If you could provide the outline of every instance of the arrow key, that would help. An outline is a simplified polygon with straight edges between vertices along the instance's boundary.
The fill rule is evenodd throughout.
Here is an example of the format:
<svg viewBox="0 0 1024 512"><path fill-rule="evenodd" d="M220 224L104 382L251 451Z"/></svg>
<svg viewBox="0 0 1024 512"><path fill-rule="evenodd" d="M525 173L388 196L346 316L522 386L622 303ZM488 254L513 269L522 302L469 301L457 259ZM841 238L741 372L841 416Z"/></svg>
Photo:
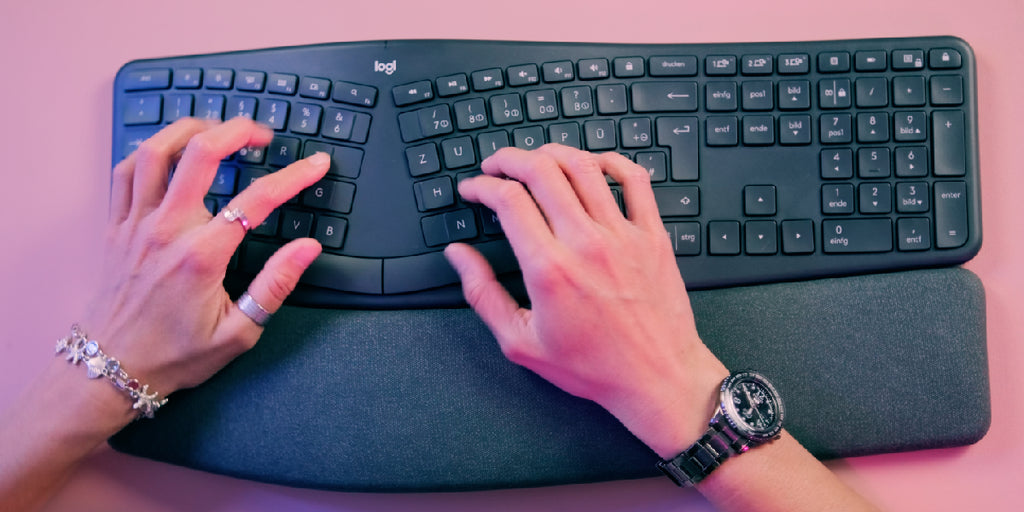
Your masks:
<svg viewBox="0 0 1024 512"><path fill-rule="evenodd" d="M708 227L709 253L713 255L738 255L740 251L739 231L740 227L739 222L733 221L710 221Z"/></svg>
<svg viewBox="0 0 1024 512"><path fill-rule="evenodd" d="M813 253L815 249L813 221L809 220L791 220L782 222L782 249L784 254L809 254Z"/></svg>
<svg viewBox="0 0 1024 512"><path fill-rule="evenodd" d="M747 254L756 255L768 255L777 253L777 226L775 221L763 220L765 221L751 221L746 223L744 227L745 231L745 244Z"/></svg>
<svg viewBox="0 0 1024 512"><path fill-rule="evenodd" d="M776 211L776 187L773 185L752 185L744 187L744 206L745 214L750 216L775 215Z"/></svg>

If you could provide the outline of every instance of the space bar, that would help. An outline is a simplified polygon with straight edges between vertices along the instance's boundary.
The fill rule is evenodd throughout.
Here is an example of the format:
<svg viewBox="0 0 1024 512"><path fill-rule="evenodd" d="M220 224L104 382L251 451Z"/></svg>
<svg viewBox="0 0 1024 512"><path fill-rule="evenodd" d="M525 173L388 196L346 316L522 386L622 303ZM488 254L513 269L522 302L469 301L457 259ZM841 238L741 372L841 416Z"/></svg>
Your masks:
<svg viewBox="0 0 1024 512"><path fill-rule="evenodd" d="M378 295L382 294L382 260L378 258L360 258L322 253L310 266L300 279L300 283L342 291ZM267 260L280 246L256 241L247 241L240 263L241 269L248 273L254 274L259 272Z"/></svg>

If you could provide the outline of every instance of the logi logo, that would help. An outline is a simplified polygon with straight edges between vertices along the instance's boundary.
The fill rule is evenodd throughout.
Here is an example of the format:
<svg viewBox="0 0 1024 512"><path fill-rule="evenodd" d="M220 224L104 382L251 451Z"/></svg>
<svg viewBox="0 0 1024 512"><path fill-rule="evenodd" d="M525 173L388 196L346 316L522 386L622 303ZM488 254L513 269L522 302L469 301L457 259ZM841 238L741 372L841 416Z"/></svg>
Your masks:
<svg viewBox="0 0 1024 512"><path fill-rule="evenodd" d="M397 61L393 60L390 62L382 62L375 60L374 65L374 72L383 72L388 75L392 75L396 71L397 67Z"/></svg>

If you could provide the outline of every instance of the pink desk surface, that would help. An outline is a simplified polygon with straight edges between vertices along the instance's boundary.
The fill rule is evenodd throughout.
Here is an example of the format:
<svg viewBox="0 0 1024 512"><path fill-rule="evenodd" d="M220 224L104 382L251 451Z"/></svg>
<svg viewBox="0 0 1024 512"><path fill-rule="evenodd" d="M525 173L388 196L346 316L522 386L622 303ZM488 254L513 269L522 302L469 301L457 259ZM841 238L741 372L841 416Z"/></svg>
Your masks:
<svg viewBox="0 0 1024 512"><path fill-rule="evenodd" d="M1021 339L1020 315L1024 299L1024 230L1020 226L1024 181L1022 162L1024 6L1021 0L798 2L674 2L649 0L569 2L526 0L495 2L375 0L361 2L215 1L186 0L176 2L11 0L0 3L0 148L3 184L0 193L0 351L5 362L0 370L0 411L4 411L51 354L53 343L82 312L98 281L89 271L97 267L110 169L111 80L121 64L139 58L324 42L403 38L461 38L629 42L733 42L953 34L965 38L976 50L979 80L980 128L985 240L980 254L967 265L986 286L992 405L992 429L982 441L970 447L856 458L828 463L844 480L888 510L1017 510L1024 495L1024 378L1024 344ZM544 511L551 510L630 511L709 510L697 492L679 490L661 479L456 494L376 495L302 490L237 480L122 455L103 447L50 504L50 510L229 511Z"/></svg>

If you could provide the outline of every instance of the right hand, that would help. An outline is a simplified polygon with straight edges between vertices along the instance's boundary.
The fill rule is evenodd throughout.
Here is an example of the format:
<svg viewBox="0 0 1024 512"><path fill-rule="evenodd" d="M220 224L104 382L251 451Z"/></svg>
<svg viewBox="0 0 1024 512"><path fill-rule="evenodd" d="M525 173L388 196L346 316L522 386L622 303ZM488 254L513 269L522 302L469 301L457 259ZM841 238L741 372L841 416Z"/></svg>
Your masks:
<svg viewBox="0 0 1024 512"><path fill-rule="evenodd" d="M664 457L674 456L705 431L716 400L715 389L728 372L699 339L685 288L651 190L648 172L615 152L596 155L552 143L533 152L506 147L482 163L484 175L463 181L458 190L465 200L482 203L496 213L520 264L532 309L522 308L499 283L485 258L466 244L452 244L445 253L461 277L466 299L495 335L506 356L572 394L595 401L620 419L635 435ZM622 214L606 181L605 173L621 185L629 217Z"/></svg>

